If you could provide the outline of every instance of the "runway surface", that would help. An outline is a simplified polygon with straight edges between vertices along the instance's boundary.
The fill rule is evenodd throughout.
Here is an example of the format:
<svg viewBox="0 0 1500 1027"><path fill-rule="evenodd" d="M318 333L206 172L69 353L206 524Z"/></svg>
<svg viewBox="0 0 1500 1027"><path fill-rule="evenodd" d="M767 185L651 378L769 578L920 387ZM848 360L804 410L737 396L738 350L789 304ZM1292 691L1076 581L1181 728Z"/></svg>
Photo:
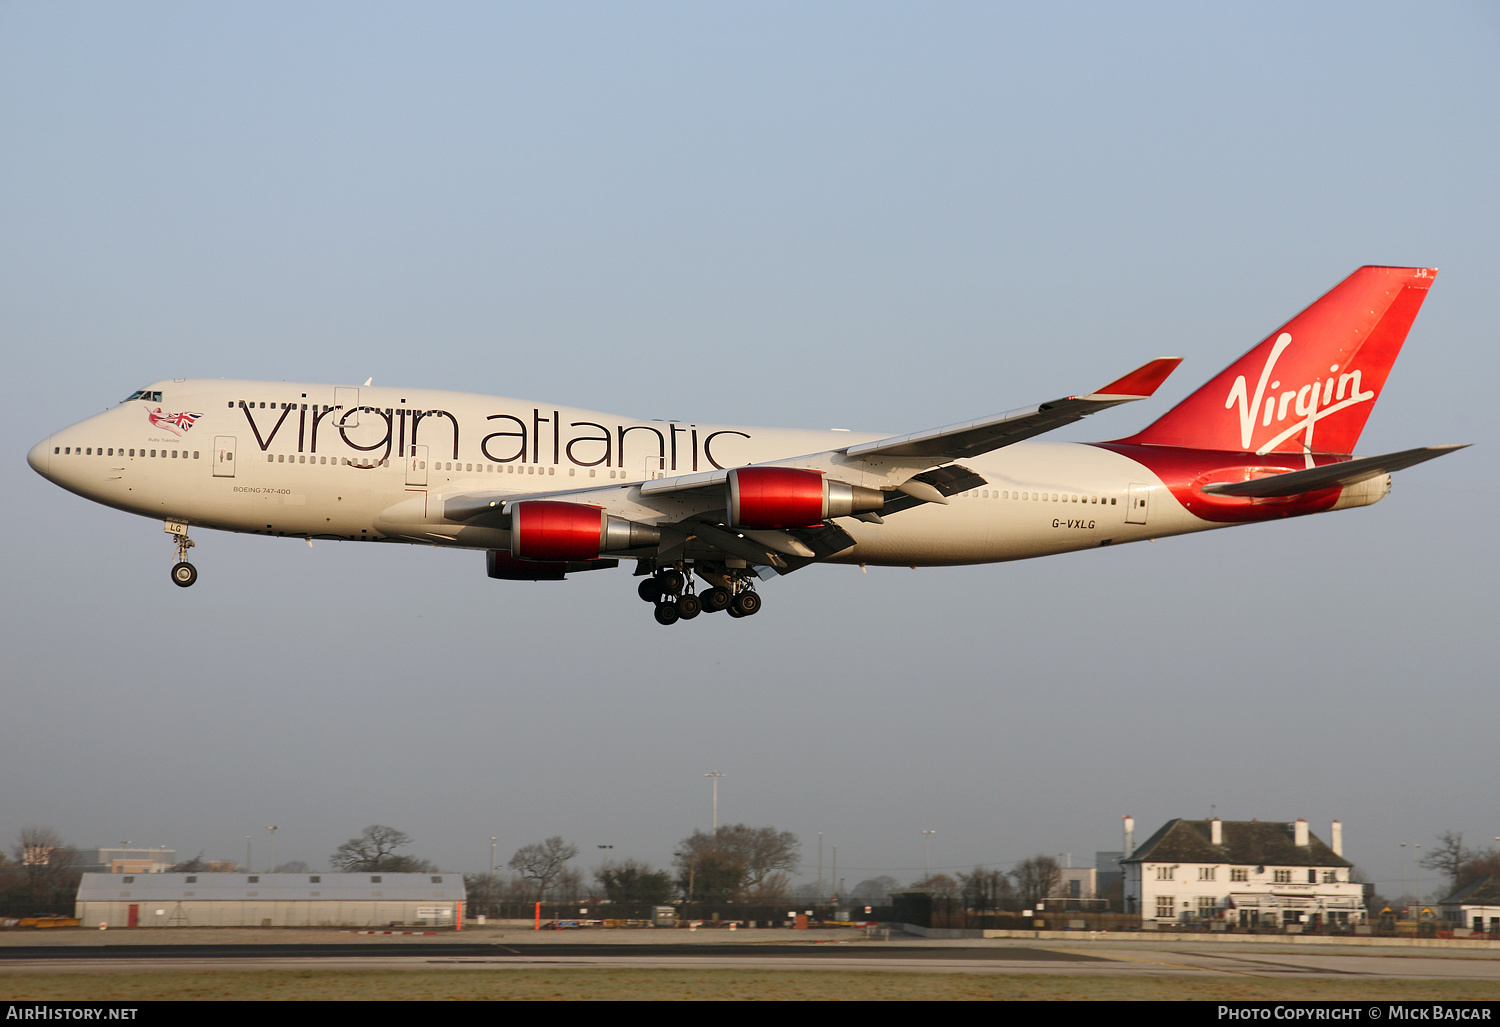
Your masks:
<svg viewBox="0 0 1500 1027"><path fill-rule="evenodd" d="M0 974L147 973L163 971L305 969L465 970L662 968L918 972L923 973L1065 975L1096 977L1235 977L1267 980L1303 978L1500 981L1500 955L1494 952L1313 950L1268 944L1225 951L1223 945L1185 943L1091 942L1083 945L1022 943L1006 940L964 943L894 942L707 944L457 943L434 940L425 944L230 944L39 946L10 944L0 948Z"/></svg>

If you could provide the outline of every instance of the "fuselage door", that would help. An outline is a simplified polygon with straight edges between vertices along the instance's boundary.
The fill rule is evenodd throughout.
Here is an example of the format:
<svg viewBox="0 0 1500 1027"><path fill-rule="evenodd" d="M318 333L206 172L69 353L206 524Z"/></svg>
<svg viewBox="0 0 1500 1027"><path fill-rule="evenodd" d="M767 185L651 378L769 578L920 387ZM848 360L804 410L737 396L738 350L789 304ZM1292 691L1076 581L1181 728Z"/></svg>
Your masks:
<svg viewBox="0 0 1500 1027"><path fill-rule="evenodd" d="M345 427L357 427L359 423L359 389L352 387L335 387L335 406L338 411L337 418L337 423Z"/></svg>
<svg viewBox="0 0 1500 1027"><path fill-rule="evenodd" d="M415 445L410 447L406 461L406 472L405 483L409 486L427 486L427 469L428 447L424 445Z"/></svg>
<svg viewBox="0 0 1500 1027"><path fill-rule="evenodd" d="M1149 509L1148 504L1151 490L1150 486L1142 484L1129 484L1127 492L1127 502L1126 523L1141 524L1146 524Z"/></svg>
<svg viewBox="0 0 1500 1027"><path fill-rule="evenodd" d="M218 477L235 477L236 436L216 436L213 476Z"/></svg>

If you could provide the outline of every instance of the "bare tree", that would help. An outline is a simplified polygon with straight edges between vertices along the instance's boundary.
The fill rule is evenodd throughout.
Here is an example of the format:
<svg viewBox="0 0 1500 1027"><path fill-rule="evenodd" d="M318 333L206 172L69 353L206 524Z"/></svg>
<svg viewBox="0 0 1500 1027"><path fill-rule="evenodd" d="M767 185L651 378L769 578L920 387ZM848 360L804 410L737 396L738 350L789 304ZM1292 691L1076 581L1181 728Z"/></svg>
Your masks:
<svg viewBox="0 0 1500 1027"><path fill-rule="evenodd" d="M733 854L719 850L710 849L699 852L685 850L675 853L675 859L679 872L677 884L688 901L702 901L714 904L730 902L743 893L746 877L743 863Z"/></svg>
<svg viewBox="0 0 1500 1027"><path fill-rule="evenodd" d="M745 900L752 904L781 906L786 903L790 895L790 877L786 873L778 871L767 875L757 884L745 890Z"/></svg>
<svg viewBox="0 0 1500 1027"><path fill-rule="evenodd" d="M430 862L408 855L398 855L393 851L411 843L411 837L397 829L382 825L370 825L360 837L351 839L341 845L329 859L335 869L344 872L428 872L436 869Z"/></svg>
<svg viewBox="0 0 1500 1027"><path fill-rule="evenodd" d="M465 889L467 910L473 914L492 917L497 915L502 889L501 875L489 872L463 875Z"/></svg>
<svg viewBox="0 0 1500 1027"><path fill-rule="evenodd" d="M1036 904L1056 892L1060 884L1061 874L1056 859L1043 855L1038 855L1019 862L1010 875L1014 881L1022 903L1026 908L1035 908Z"/></svg>
<svg viewBox="0 0 1500 1027"><path fill-rule="evenodd" d="M1462 888L1480 878L1493 875L1500 876L1500 848L1490 848L1474 851L1469 859L1460 868L1454 882L1454 889Z"/></svg>
<svg viewBox="0 0 1500 1027"><path fill-rule="evenodd" d="M926 889L935 898L954 900L960 893L960 887L959 882L949 875L939 873L927 876L915 882L913 887Z"/></svg>
<svg viewBox="0 0 1500 1027"><path fill-rule="evenodd" d="M1464 846L1462 832L1450 831L1439 835L1437 844L1419 861L1422 868L1438 870L1448 877L1448 891L1455 891L1483 877L1493 874L1500 874L1500 848L1477 849Z"/></svg>
<svg viewBox="0 0 1500 1027"><path fill-rule="evenodd" d="M69 911L73 906L80 875L78 854L72 847L64 844L53 828L37 825L30 825L23 828L13 852L15 862L11 866L14 876L7 902L13 912L29 915Z"/></svg>
<svg viewBox="0 0 1500 1027"><path fill-rule="evenodd" d="M595 871L595 880L610 902L657 905L669 901L673 891L672 879L667 871L654 869L648 864L631 859L627 859L620 863L606 862Z"/></svg>
<svg viewBox="0 0 1500 1027"><path fill-rule="evenodd" d="M967 908L977 913L993 912L1010 908L1014 905L1015 891L1009 876L1002 871L979 866L969 873L960 873L959 880L964 903Z"/></svg>
<svg viewBox="0 0 1500 1027"><path fill-rule="evenodd" d="M800 844L794 834L769 827L754 828L741 823L719 827L716 835L698 830L680 843L676 855L679 877L686 893L691 883L698 896L720 901L760 889L772 874L797 870L800 857Z"/></svg>
<svg viewBox="0 0 1500 1027"><path fill-rule="evenodd" d="M861 904L878 905L888 904L891 891L900 887L899 882L894 878L887 876L880 876L875 878L862 881L855 886L850 895L851 899Z"/></svg>
<svg viewBox="0 0 1500 1027"><path fill-rule="evenodd" d="M508 862L508 867L526 879L536 883L536 902L545 898L548 887L563 870L567 862L577 856L578 852L576 845L566 842L559 836L553 836L540 843L529 844L518 849Z"/></svg>
<svg viewBox="0 0 1500 1027"><path fill-rule="evenodd" d="M502 871L463 875L468 899L467 908L474 913L494 917L506 915L506 907L521 907L533 898L530 884L525 880Z"/></svg>
<svg viewBox="0 0 1500 1027"><path fill-rule="evenodd" d="M1428 853L1420 859L1419 864L1422 868L1438 870L1445 874L1455 888L1460 868L1477 854L1464 846L1462 832L1450 831L1440 835L1437 844L1429 849Z"/></svg>
<svg viewBox="0 0 1500 1027"><path fill-rule="evenodd" d="M552 884L552 901L574 903L578 902L582 893L583 875L576 867L565 866L557 875Z"/></svg>

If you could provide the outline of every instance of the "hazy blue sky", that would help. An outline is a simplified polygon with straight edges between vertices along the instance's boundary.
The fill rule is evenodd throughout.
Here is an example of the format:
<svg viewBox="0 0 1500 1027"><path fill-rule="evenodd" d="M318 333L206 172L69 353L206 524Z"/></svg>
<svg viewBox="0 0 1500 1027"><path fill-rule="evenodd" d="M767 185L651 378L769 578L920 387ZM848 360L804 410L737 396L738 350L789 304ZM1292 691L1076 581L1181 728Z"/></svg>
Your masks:
<svg viewBox="0 0 1500 1027"><path fill-rule="evenodd" d="M1346 853L1394 893L1404 877L1399 846L1451 829L1483 842L1500 834L1496 749L1496 286L1500 279L1500 10L1492 4L213 4L0 4L0 340L12 383L5 408L0 839L45 822L76 844L157 843L234 860L278 823L277 857L316 864L370 822L406 829L418 854L463 871L552 833L658 863L710 816L708 770L721 769L720 818L797 831L812 876L819 830L846 880L921 874L925 827L939 869L1119 847L1122 812L1146 834L1176 815L1345 822ZM480 554L197 533L198 586L174 589L162 526L86 503L29 471L27 448L155 379L190 376L385 383L491 392L649 417L905 432L1090 389L1158 354L1187 358L1158 399L1101 415L1058 438L1117 438L1143 425L1355 268L1370 262L1442 268L1360 445L1370 453L1455 441L1476 447L1404 473L1375 508L1025 563L945 570L813 568L765 585L763 614L658 628L624 572L535 585L486 580Z"/></svg>

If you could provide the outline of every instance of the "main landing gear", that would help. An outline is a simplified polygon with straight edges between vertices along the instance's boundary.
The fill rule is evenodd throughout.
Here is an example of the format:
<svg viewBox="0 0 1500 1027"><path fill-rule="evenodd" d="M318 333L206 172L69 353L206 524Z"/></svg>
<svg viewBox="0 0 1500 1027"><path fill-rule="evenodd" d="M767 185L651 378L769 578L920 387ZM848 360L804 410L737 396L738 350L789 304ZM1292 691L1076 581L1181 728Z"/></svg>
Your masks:
<svg viewBox="0 0 1500 1027"><path fill-rule="evenodd" d="M761 609L762 600L753 587L753 576L745 569L727 569L721 572L698 567L697 573L713 585L700 594L695 591L692 566L684 569L670 567L656 570L651 576L643 578L638 585L638 594L642 600L654 604L654 617L659 624L670 625L680 620L691 620L703 613L727 612L732 617L739 618L753 615Z"/></svg>
<svg viewBox="0 0 1500 1027"><path fill-rule="evenodd" d="M190 587L198 580L198 572L195 566L187 561L188 551L196 545L187 535L187 524L168 521L166 525L166 532L174 537L177 561L173 566L170 573L172 581L180 587Z"/></svg>

